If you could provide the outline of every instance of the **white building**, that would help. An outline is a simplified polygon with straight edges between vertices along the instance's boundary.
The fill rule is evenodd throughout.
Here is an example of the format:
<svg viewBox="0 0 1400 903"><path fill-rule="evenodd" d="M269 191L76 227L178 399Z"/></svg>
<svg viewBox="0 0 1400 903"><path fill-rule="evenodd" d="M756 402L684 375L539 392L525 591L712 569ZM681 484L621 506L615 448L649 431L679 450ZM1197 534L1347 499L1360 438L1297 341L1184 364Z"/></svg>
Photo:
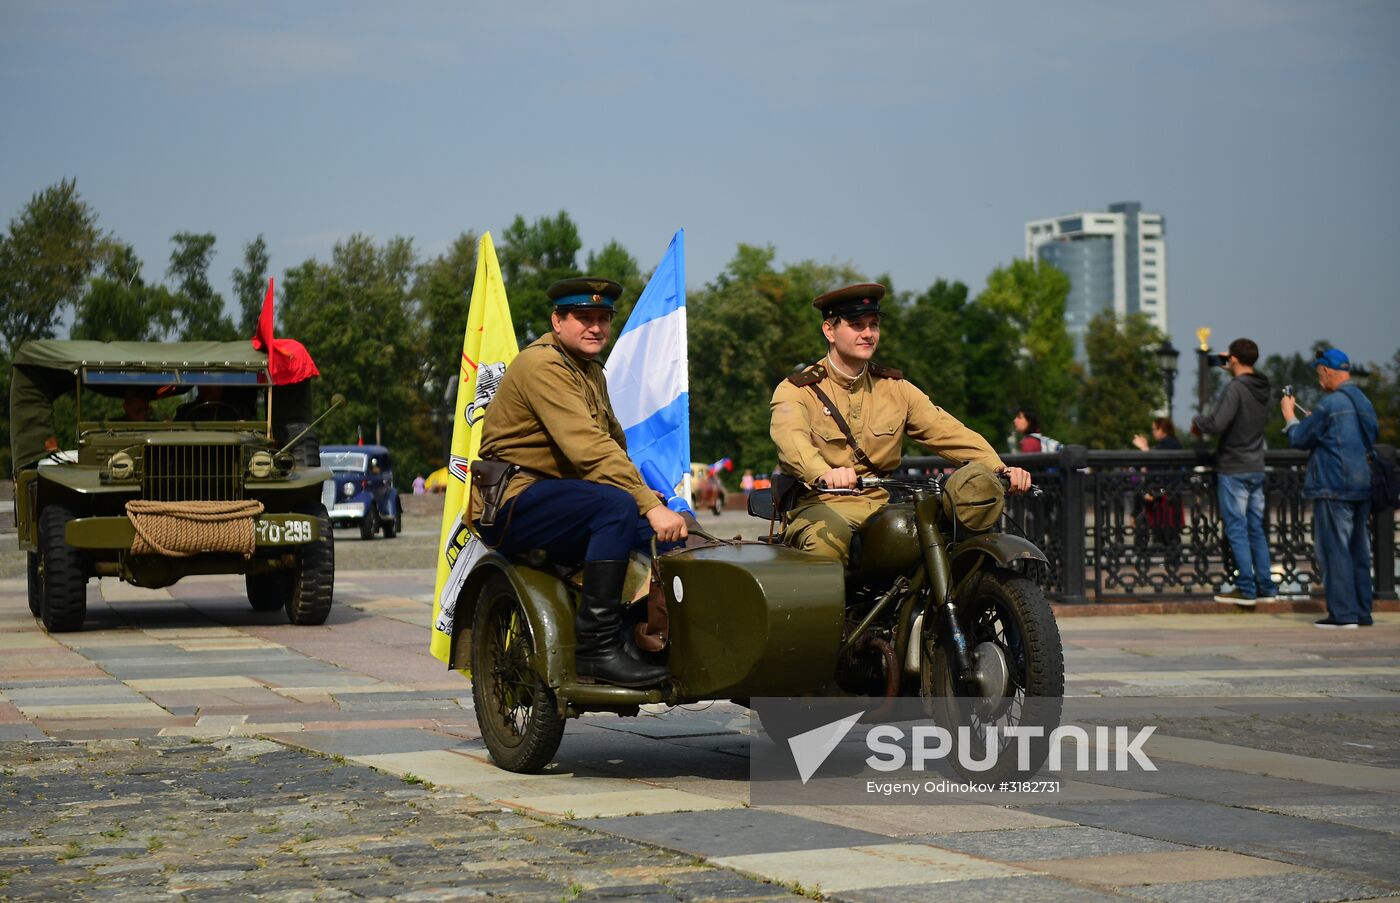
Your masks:
<svg viewBox="0 0 1400 903"><path fill-rule="evenodd" d="M1162 332L1168 332L1167 265L1164 216L1159 213L1144 213L1139 202L1122 202L1108 205L1107 211L1084 211L1027 222L1025 228L1025 249L1027 260L1043 260L1066 272L1072 285L1066 303L1066 327L1075 343L1077 359L1084 360L1084 338L1090 318L1107 309L1120 314L1143 312Z"/></svg>

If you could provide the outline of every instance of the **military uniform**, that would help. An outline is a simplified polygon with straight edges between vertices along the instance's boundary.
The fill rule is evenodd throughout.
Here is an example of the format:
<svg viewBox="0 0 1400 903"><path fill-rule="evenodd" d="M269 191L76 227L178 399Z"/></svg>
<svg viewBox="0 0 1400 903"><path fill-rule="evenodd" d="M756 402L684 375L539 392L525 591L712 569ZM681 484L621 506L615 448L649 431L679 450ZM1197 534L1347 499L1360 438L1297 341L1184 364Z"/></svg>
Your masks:
<svg viewBox="0 0 1400 903"><path fill-rule="evenodd" d="M826 359L781 382L772 396L770 434L777 448L781 471L810 485L832 468L850 467L860 476L892 472L901 460L903 439L907 435L934 452L960 464L974 460L995 470L1003 466L999 456L985 439L935 404L897 370L870 362L854 379L839 373ZM889 501L883 489L870 489L853 496L840 496L811 491L800 497L788 517L783 537L792 546L846 562L853 532ZM885 292L881 286L854 286L817 299L824 314L834 307L841 311L842 293L860 295L852 289L880 289L874 301ZM835 406L865 455L860 458L814 389L820 389ZM879 313L878 306L866 301L853 314Z"/></svg>
<svg viewBox="0 0 1400 903"><path fill-rule="evenodd" d="M575 621L574 667L579 679L593 679L628 687L652 686L666 678L665 667L639 661L625 645L621 595L631 551L648 547L655 534L645 515L662 503L646 485L627 454L625 435L610 405L602 363L580 351L590 344L566 345L559 335L567 334L571 343L592 331L598 342L598 311L610 312L623 287L608 280L583 278L558 281L547 291L555 306L556 330L523 349L507 368L485 414L480 457L523 467L506 486L493 525L480 524L484 501L473 491L470 517L483 541L507 554L540 548L558 563L583 565L583 579Z"/></svg>
<svg viewBox="0 0 1400 903"><path fill-rule="evenodd" d="M656 494L645 485L626 452L626 437L615 416L608 397L603 365L595 359L582 360L564 349L552 333L538 339L522 350L506 370L485 418L480 453L483 458L506 461L526 468L512 478L501 500L504 506L541 478L580 479L620 488L634 498L639 515L660 504ZM481 499L473 496L472 519L480 517Z"/></svg>

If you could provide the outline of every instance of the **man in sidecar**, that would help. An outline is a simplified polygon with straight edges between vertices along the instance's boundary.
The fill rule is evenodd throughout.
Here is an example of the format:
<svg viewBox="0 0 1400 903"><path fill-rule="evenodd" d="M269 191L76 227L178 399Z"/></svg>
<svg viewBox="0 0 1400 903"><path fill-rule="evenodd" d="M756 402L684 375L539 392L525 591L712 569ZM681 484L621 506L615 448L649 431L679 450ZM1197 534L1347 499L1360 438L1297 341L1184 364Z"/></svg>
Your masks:
<svg viewBox="0 0 1400 903"><path fill-rule="evenodd" d="M554 307L551 317L552 331L524 348L505 371L484 422L481 457L487 466L480 473L474 464L471 518L483 542L507 555L541 548L557 563L583 566L582 600L576 615L575 665L578 676L626 687L650 687L667 678L666 668L638 661L624 644L622 591L631 551L649 548L652 537L665 544L686 539L686 523L648 488L626 452L625 435L612 411L602 364L596 359L610 336L613 306L623 287L609 280L586 277L558 281L547 290Z"/></svg>
<svg viewBox="0 0 1400 903"><path fill-rule="evenodd" d="M899 465L903 437L908 435L933 452L958 463L976 462L1007 475L1013 494L1030 489L1030 473L1020 468L1008 468L985 439L940 408L897 370L872 362L880 338L881 314L879 303L887 291L882 284L851 285L820 296L812 303L823 315L822 330L829 347L825 358L780 382L772 397L770 434L777 448L782 472L810 486L822 484L829 489L855 489L859 476L887 474ZM848 563L852 534L889 501L886 491L878 488L837 496L812 489L799 495L787 514L783 540L791 546Z"/></svg>

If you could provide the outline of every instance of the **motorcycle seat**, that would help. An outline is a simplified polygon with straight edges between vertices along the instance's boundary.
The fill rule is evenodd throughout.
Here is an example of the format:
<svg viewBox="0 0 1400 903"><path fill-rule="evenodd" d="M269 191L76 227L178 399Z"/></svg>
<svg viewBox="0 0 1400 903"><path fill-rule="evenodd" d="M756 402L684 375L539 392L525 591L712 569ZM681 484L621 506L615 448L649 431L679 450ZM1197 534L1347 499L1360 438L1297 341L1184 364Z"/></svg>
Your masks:
<svg viewBox="0 0 1400 903"><path fill-rule="evenodd" d="M522 565L552 574L561 580L567 581L581 569L581 565L562 563L550 558L546 549L537 548L507 556L512 563Z"/></svg>

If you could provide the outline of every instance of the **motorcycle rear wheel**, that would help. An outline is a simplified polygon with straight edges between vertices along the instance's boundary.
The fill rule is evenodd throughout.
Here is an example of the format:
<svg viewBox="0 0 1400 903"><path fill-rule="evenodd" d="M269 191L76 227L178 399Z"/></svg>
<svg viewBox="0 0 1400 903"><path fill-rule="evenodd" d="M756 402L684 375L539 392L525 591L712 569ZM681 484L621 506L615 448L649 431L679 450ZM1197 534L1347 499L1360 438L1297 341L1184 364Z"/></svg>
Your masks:
<svg viewBox="0 0 1400 903"><path fill-rule="evenodd" d="M925 633L921 665L921 689L925 710L954 736L954 750L949 762L964 779L984 781L1018 777L1028 778L1044 764L1049 748L1047 737L1059 724L1064 686L1064 652L1055 619L1041 588L1030 580L1003 567L985 569L957 603L958 620L971 650L1004 663L1006 680L999 692L987 694L983 687L967 686L958 676L956 663L931 633ZM1044 736L1030 743L1030 771L1019 770L1014 739L1000 736L1000 750L994 768L978 771L965 767L958 749L959 727L968 727L971 759L983 758L987 726L1003 728L1013 726L1041 726Z"/></svg>
<svg viewBox="0 0 1400 903"><path fill-rule="evenodd" d="M502 769L518 773L533 773L542 770L553 758L561 742L565 724L558 714L554 693L534 669L534 660L538 653L522 606L507 578L495 574L486 581L480 593L474 614L471 654L473 700L482 737L493 762Z"/></svg>

